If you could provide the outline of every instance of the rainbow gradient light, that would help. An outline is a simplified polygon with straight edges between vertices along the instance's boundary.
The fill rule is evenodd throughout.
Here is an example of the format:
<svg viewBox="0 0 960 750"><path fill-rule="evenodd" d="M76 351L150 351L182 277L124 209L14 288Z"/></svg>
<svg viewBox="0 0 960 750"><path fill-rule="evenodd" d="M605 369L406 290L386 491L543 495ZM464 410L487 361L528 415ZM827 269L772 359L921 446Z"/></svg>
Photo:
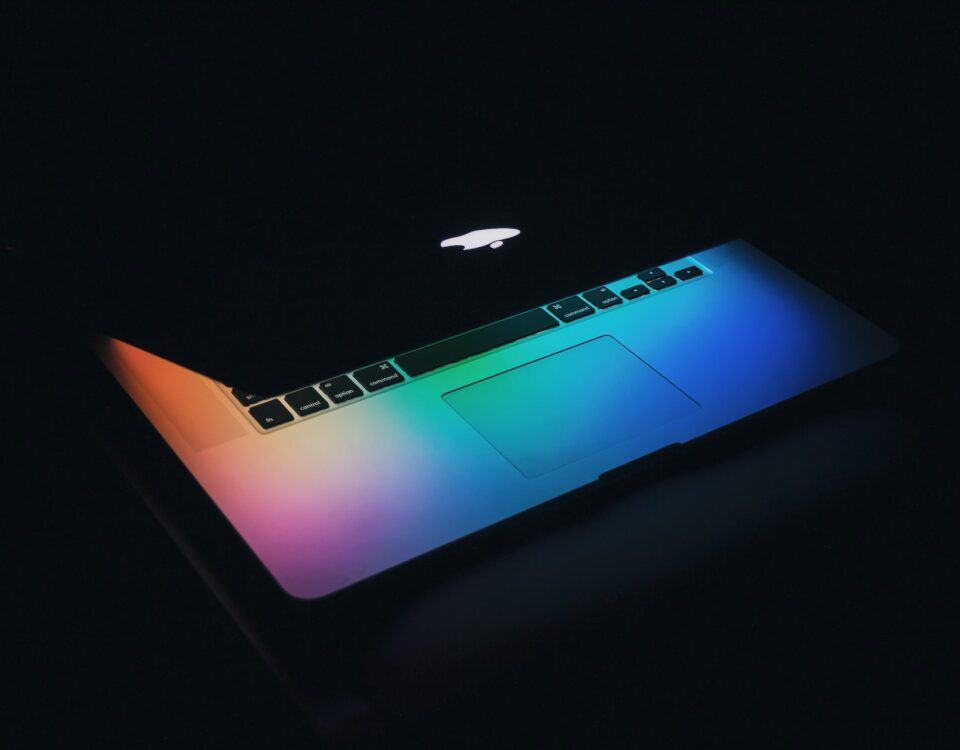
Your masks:
<svg viewBox="0 0 960 750"><path fill-rule="evenodd" d="M670 444L685 442L891 354L897 344L880 330L743 241L726 244L662 266L668 273L696 263L704 272L702 276L360 398L267 433L257 428L220 383L120 341L107 338L101 348L101 357L131 397L278 582L291 595L307 599L323 596L593 481L607 471ZM516 433L505 418L494 423L501 443L532 459L519 469L460 411L504 408L509 390L535 381L495 377L563 351L594 352L579 345L603 338L664 376L695 406L670 408L668 416L571 455L569 441L542 439L551 430L578 430L600 436L619 403L624 411L645 419L644 399L671 399L655 386L633 388L628 384L596 410L561 408L596 377L597 359L590 356L567 357L558 372L536 371L542 388L554 389L537 414L516 419ZM606 285L615 292L639 283L631 276ZM473 388L478 397L465 406L461 395ZM317 373L318 380L338 373Z"/></svg>

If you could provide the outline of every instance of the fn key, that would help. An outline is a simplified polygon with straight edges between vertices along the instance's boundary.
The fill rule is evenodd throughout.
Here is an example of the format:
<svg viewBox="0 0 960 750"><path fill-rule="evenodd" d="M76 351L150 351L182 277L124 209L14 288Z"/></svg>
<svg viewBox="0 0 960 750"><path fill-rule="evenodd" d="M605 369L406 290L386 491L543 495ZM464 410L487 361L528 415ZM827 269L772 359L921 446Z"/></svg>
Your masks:
<svg viewBox="0 0 960 750"><path fill-rule="evenodd" d="M264 429L269 429L291 421L294 419L293 415L284 407L278 399L274 399L252 407L248 411Z"/></svg>

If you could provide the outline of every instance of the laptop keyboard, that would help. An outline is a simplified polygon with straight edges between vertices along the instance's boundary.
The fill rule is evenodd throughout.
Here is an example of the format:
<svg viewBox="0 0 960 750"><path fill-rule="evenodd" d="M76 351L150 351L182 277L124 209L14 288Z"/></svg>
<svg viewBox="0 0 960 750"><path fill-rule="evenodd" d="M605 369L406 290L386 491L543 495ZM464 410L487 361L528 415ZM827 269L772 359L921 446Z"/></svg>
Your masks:
<svg viewBox="0 0 960 750"><path fill-rule="evenodd" d="M704 276L704 268L687 259L668 266L676 266L671 273L656 266L608 286L602 286L505 319L396 356L392 360L376 363L285 394L262 396L235 388L225 388L253 422L266 432L331 410L350 402L466 359L616 307L625 303L648 298Z"/></svg>

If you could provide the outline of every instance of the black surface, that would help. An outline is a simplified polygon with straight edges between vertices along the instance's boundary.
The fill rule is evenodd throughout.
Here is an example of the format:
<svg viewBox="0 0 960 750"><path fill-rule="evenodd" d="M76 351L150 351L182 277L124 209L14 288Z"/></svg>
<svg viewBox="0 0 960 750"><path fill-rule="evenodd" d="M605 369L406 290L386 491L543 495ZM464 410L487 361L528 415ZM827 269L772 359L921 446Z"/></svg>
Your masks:
<svg viewBox="0 0 960 750"><path fill-rule="evenodd" d="M2 228L5 342L5 678L13 687L2 730L4 747L317 746L318 736L130 485L84 429L82 413L103 408L101 372L85 358L84 334L105 318L133 326L143 312L161 345L177 345L175 332L195 325L217 361L218 347L245 326L254 341L246 360L295 371L337 338L314 312L321 268L313 255L284 249L308 246L328 213L420 227L421 186L442 183L450 205L479 193L520 196L548 184L573 207L583 198L640 221L611 223L638 251L629 273L741 235L895 335L904 346L888 371L804 405L804 420L833 408L881 404L901 417L911 441L900 459L858 482L837 443L818 442L806 460L831 474L820 512L771 534L753 525L750 549L721 555L686 585L660 578L652 598L630 593L636 571L589 553L610 539L588 507L561 523L554 553L531 557L528 591L491 596L480 610L465 563L446 560L423 572L423 586L385 592L356 610L330 611L311 642L325 645L338 632L343 662L320 678L338 695L310 714L325 726L384 730L380 746L637 745L955 746L956 515L952 362L942 353L957 320L948 276L916 273L899 276L897 297L882 294L894 268L950 268L956 254L957 11L858 5L656 5L631 18L603 10L526 6L508 18L492 7L338 10L342 24L317 21L324 11L286 6L279 12L220 6L98 8L7 3L0 28L0 52L12 73L4 97ZM480 628L507 623L511 638L433 652L449 683L373 654L371 631L411 620L429 587L443 584L464 598L446 605ZM776 429L757 444L734 439L717 458L720 465L751 453L749 488L775 499L785 466L753 451L776 438ZM625 581L608 607L579 620L569 604L570 570L598 582ZM386 694L415 697L453 685L448 702L380 714ZM478 549L470 565L514 581L515 539L489 567ZM742 493L692 484L720 512ZM484 688L473 667L489 661L508 669ZM62 410L45 406L65 385L84 396ZM438 85L410 85L425 68L445 71ZM533 528L522 538L534 545L550 531ZM417 656L409 642L397 641L405 661ZM293 388L351 366L298 379ZM319 140L332 145L322 159L311 148ZM468 218L451 212L457 233ZM732 529L721 513L717 535Z"/></svg>
<svg viewBox="0 0 960 750"><path fill-rule="evenodd" d="M541 309L537 308L509 318L396 357L395 362L411 376L416 376L443 366L484 352L558 325L557 321Z"/></svg>
<svg viewBox="0 0 960 750"><path fill-rule="evenodd" d="M501 21L494 7L242 7L119 4L118 8L72 8L47 18L27 5L22 14L45 34L16 36L18 24L8 24L10 59L18 62L7 120L14 128L9 210L12 234L36 248L70 283L74 326L113 334L249 391L274 394L439 340L758 228L782 208L853 211L864 205L855 185L876 191L891 148L917 155L924 142L906 134L926 114L898 111L897 96L915 96L907 34L937 42L945 24L919 18L900 24L862 6L825 21L816 11L663 5L637 11L526 4ZM489 225L517 226L523 232L496 250L439 248L442 238Z"/></svg>

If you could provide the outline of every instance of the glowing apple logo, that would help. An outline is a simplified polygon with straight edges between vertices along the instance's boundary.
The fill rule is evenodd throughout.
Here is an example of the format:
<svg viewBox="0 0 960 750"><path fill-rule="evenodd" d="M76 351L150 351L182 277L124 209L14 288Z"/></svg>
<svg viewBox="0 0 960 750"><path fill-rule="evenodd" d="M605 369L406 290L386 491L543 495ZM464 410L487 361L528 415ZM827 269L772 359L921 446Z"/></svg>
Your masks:
<svg viewBox="0 0 960 750"><path fill-rule="evenodd" d="M494 249L501 247L504 240L520 235L520 230L512 228L492 228L488 229L475 230L463 235L446 239L441 242L441 247L462 246L462 250L471 250L487 246Z"/></svg>

